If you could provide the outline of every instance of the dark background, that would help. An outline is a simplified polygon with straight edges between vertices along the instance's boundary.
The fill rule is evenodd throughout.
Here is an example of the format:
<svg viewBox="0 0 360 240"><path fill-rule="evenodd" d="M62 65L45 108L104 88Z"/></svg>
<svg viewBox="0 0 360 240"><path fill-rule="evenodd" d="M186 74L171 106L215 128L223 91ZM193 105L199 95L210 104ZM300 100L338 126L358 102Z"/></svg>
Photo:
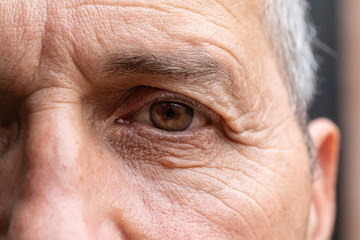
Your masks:
<svg viewBox="0 0 360 240"><path fill-rule="evenodd" d="M339 11L338 1L334 0L310 0L310 17L314 24L317 31L317 39L315 43L314 50L320 65L318 76L318 90L309 112L311 119L319 117L327 117L339 125L338 106L338 48L338 42ZM339 240L341 235L339 225L339 220L341 217L340 198L338 198L337 219L334 232L333 240ZM341 186L342 178L342 169L340 164L339 168L338 185L338 194L339 192L339 186Z"/></svg>

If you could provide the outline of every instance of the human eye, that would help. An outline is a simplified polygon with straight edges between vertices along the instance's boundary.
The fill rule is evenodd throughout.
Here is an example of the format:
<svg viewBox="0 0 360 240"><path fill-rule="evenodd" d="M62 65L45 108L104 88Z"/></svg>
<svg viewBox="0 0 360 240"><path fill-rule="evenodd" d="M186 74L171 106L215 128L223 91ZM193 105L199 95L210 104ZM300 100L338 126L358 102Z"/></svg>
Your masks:
<svg viewBox="0 0 360 240"><path fill-rule="evenodd" d="M131 114L120 117L115 121L119 124L128 123L140 124L160 130L170 132L181 132L194 129L201 128L208 125L212 122L213 115L212 111L196 101L182 95L164 91L157 91L159 92L152 93L147 97L142 96L141 98L145 98L143 104Z"/></svg>
<svg viewBox="0 0 360 240"><path fill-rule="evenodd" d="M106 140L114 151L119 156L124 159L136 156L142 162L158 163L171 168L180 166L187 167L205 164L193 155L200 155L212 148L223 139L222 125L222 118L209 106L200 97L198 98L190 92L185 91L181 93L173 92L160 89L145 87L147 88L137 88L133 91L122 94L121 100L117 100L117 109L111 113L109 124L106 131Z"/></svg>

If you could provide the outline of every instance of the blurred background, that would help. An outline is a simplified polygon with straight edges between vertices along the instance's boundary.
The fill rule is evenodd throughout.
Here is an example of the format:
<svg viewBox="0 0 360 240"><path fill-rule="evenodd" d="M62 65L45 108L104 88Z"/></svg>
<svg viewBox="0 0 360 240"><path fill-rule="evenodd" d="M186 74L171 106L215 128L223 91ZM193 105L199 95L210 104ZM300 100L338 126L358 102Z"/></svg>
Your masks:
<svg viewBox="0 0 360 240"><path fill-rule="evenodd" d="M360 161L357 160L360 155L360 83L360 0L309 0L311 17L318 33L318 38L315 43L315 50L320 66L318 77L319 82L317 95L310 110L310 118L325 117L330 118L340 127L342 134L341 154L340 155L337 196L338 202L337 217L333 240L360 240Z"/></svg>

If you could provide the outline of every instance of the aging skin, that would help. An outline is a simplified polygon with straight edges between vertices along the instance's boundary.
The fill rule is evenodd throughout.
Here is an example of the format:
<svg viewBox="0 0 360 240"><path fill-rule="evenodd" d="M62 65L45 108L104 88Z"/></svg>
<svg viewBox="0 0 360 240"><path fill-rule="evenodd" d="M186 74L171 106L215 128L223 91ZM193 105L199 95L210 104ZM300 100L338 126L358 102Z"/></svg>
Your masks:
<svg viewBox="0 0 360 240"><path fill-rule="evenodd" d="M318 167L313 175L310 171L310 160L303 133L291 108L281 69L268 41L260 18L262 1L249 0L237 1L176 0L142 1L119 0L25 1L8 0L0 2L0 124L0 239L158 239L326 239L330 237L334 215L334 190L338 134L335 125L325 120L319 120L311 124L309 129L318 150Z"/></svg>

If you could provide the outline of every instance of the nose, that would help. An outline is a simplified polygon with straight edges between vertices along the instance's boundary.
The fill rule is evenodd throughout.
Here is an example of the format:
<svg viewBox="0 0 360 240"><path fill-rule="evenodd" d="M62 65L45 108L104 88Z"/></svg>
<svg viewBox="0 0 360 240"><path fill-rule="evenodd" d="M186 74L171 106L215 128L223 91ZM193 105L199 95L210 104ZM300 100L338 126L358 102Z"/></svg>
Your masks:
<svg viewBox="0 0 360 240"><path fill-rule="evenodd" d="M84 130L80 115L80 110L73 107L64 107L43 110L29 114L24 133L24 139L22 161L25 167L21 189L11 217L8 234L9 239L20 240L30 239L34 240L43 239L53 239L57 240L64 239L92 239L89 229L89 222L84 221L86 200L83 193L86 176L85 166L91 161L89 149L89 142Z"/></svg>

